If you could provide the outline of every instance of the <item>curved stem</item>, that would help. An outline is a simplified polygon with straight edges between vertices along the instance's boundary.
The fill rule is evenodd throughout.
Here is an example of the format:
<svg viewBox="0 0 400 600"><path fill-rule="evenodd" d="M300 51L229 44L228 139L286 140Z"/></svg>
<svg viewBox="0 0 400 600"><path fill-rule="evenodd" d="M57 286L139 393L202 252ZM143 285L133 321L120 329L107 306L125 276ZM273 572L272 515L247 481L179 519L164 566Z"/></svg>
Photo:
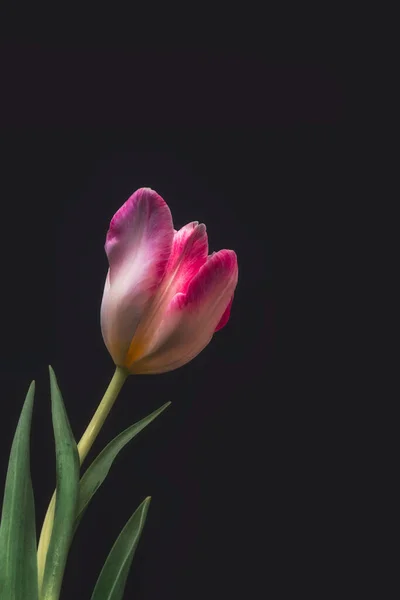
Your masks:
<svg viewBox="0 0 400 600"><path fill-rule="evenodd" d="M117 366L113 376L105 393L95 413L78 444L78 451L81 465L83 463L104 423L129 373L126 369ZM55 507L56 492L54 492L49 505L43 524L40 536L37 555L38 563L38 572L39 594L42 587L47 553L50 541L53 524Z"/></svg>
<svg viewBox="0 0 400 600"><path fill-rule="evenodd" d="M129 373L126 369L117 366L115 372L105 393L93 417L78 444L78 449L81 465L91 448L107 417Z"/></svg>

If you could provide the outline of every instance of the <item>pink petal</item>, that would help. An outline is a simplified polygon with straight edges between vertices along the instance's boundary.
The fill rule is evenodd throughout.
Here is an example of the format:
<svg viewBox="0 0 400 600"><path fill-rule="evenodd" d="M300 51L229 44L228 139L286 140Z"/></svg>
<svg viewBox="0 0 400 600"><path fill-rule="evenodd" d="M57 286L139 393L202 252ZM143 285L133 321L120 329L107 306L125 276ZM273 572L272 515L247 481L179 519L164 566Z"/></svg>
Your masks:
<svg viewBox="0 0 400 600"><path fill-rule="evenodd" d="M193 222L186 225L174 234L173 244L169 260L167 265L165 277L168 281L169 286L173 284L174 291L173 295L179 291L186 292L188 286L190 282L207 260L208 248L208 241L205 225L197 222Z"/></svg>
<svg viewBox="0 0 400 600"><path fill-rule="evenodd" d="M160 373L175 369L190 361L209 343L217 326L220 322L232 297L237 284L238 272L236 254L230 250L222 250L209 257L207 261L193 278L187 287L186 293L180 292L175 295L170 303L168 310L153 339L153 344L146 356L130 366L133 373Z"/></svg>
<svg viewBox="0 0 400 600"><path fill-rule="evenodd" d="M116 364L124 365L127 352L140 320L152 300L165 272L171 251L174 232L170 210L162 198L154 191L149 188L141 188L134 193L117 212L111 221L106 240L105 248L110 267L104 290L101 311L101 324L104 341Z"/></svg>
<svg viewBox="0 0 400 600"><path fill-rule="evenodd" d="M130 364L138 360L148 353L148 349L153 343L153 338L157 336L166 312L172 299L178 292L186 291L190 282L207 260L208 243L205 225L193 221L174 234L174 238L170 255L163 279L148 310L141 321L137 329L128 352L127 361Z"/></svg>
<svg viewBox="0 0 400 600"><path fill-rule="evenodd" d="M215 329L215 332L223 328L227 323L229 319L232 305L233 301L233 296L232 296L227 307Z"/></svg>

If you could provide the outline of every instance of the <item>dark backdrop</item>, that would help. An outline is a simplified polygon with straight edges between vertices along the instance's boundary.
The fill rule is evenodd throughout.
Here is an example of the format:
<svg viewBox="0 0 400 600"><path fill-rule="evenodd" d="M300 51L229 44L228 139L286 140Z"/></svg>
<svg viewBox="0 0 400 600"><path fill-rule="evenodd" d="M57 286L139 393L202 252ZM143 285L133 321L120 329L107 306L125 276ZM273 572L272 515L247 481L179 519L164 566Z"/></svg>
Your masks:
<svg viewBox="0 0 400 600"><path fill-rule="evenodd" d="M229 323L191 364L167 375L130 377L97 441L92 456L124 428L170 399L173 406L120 453L107 479L95 497L76 536L66 572L63 599L89 597L102 564L122 526L145 496L153 496L148 518L127 585L126 598L149 599L256 597L286 598L291 586L308 591L308 597L324 598L338 573L350 568L339 555L341 491L335 488L330 443L338 406L332 402L330 382L323 379L324 352L320 343L336 319L321 308L323 299L333 291L323 276L327 269L326 240L334 238L339 203L345 97L340 72L331 65L312 63L271 64L257 54L130 53L123 50L72 51L8 45L2 48L1 173L1 398L0 479L3 484L13 433L28 385L35 378L37 387L32 437L32 469L39 525L54 485L54 454L49 402L48 363L55 369L75 435L79 439L113 373L113 365L101 338L99 311L107 264L103 246L110 217L136 188L149 185L168 201L177 228L194 219L207 224L211 251L231 247L239 257L239 282Z"/></svg>

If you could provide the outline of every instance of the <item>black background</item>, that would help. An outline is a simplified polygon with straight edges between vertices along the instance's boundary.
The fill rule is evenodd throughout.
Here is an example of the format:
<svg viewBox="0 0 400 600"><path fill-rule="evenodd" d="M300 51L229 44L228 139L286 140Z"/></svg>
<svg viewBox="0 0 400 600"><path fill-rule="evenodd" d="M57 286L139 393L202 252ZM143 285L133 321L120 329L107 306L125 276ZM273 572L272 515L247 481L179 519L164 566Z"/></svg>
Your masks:
<svg viewBox="0 0 400 600"><path fill-rule="evenodd" d="M323 598L351 568L340 545L345 482L337 486L338 453L333 450L340 407L333 397L333 382L322 375L329 357L321 343L336 325L337 313L325 309L327 297L334 305L336 289L326 276L335 259L328 240L335 239L343 166L346 96L339 67L311 61L274 62L252 52L130 52L122 48L72 49L8 44L2 47L1 152L1 403L0 472L3 483L14 429L30 380L37 380L32 439L32 470L39 527L54 485L54 454L50 414L47 364L55 369L76 438L80 437L112 375L114 367L101 338L99 311L107 264L103 248L110 217L136 188L150 185L170 204L176 229L193 219L207 224L210 249L234 248L239 260L239 281L230 321L200 356L178 371L158 376L129 378L91 453L92 457L121 430L170 399L173 405L120 453L103 487L98 491L73 543L62 598L89 598L98 573L115 538L137 505L149 494L153 502L127 585L125 598L152 599L255 597L286 598L291 588L307 591L308 597Z"/></svg>

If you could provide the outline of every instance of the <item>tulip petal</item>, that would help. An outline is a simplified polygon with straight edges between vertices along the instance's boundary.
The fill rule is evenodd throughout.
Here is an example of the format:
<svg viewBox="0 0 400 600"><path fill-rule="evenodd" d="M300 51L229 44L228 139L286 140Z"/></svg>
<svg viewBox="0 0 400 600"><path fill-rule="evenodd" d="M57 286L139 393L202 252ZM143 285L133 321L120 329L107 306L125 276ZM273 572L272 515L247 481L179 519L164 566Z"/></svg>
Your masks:
<svg viewBox="0 0 400 600"><path fill-rule="evenodd" d="M215 329L215 332L221 329L226 325L229 320L232 305L233 301L233 295L221 318Z"/></svg>
<svg viewBox="0 0 400 600"><path fill-rule="evenodd" d="M205 225L197 222L191 222L175 232L171 251L164 277L149 309L139 325L131 344L127 359L127 366L145 355L152 344L152 340L157 334L169 305L174 296L179 292L185 293L191 281L207 261L208 247L207 233Z"/></svg>
<svg viewBox="0 0 400 600"><path fill-rule="evenodd" d="M238 276L237 260L236 255L232 250L222 250L209 257L207 261L193 278L187 287L186 293L180 292L174 296L153 339L153 344L147 355L132 364L130 368L133 373L163 373L177 368L188 362L201 352L211 339L216 328L220 323L227 310L236 287Z"/></svg>
<svg viewBox="0 0 400 600"><path fill-rule="evenodd" d="M104 341L115 363L121 366L125 366L126 355L140 320L151 302L164 275L171 251L174 232L170 210L162 198L154 191L149 188L141 188L134 193L117 212L111 221L106 240L105 248L110 266L104 290L101 311L101 324Z"/></svg>
<svg viewBox="0 0 400 600"><path fill-rule="evenodd" d="M175 293L179 291L185 293L191 281L196 274L207 260L208 250L208 240L206 230L206 226L195 221L186 225L176 232L174 236L172 248L166 271L165 277L173 280L173 285Z"/></svg>

